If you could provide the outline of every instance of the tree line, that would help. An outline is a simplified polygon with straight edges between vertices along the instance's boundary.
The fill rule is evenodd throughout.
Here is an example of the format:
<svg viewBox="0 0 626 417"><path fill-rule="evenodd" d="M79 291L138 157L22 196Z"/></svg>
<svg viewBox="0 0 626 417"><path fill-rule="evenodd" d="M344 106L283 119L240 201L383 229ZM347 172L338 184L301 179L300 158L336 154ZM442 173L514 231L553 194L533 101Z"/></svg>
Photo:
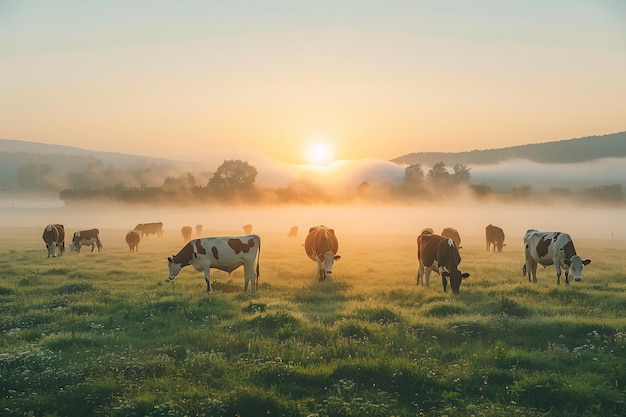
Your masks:
<svg viewBox="0 0 626 417"><path fill-rule="evenodd" d="M198 202L218 202L233 201L283 203L342 203L357 199L377 201L403 201L428 198L433 199L448 197L454 193L465 192L478 199L527 200L538 194L548 194L557 198L574 198L605 202L619 203L623 201L623 188L621 184L616 184L594 187L575 192L565 188L551 188L547 190L537 190L529 185L517 186L505 191L497 190L486 184L471 184L471 168L461 164L455 164L451 170L442 162L435 163L426 173L420 163L407 166L400 184L371 184L364 181L351 190L334 190L302 177L280 188L261 188L256 183L258 170L246 161L233 159L224 161L213 173L206 172L196 173L187 172L177 175L169 175L162 179L162 166L151 164L135 166L122 169L104 165L98 160L89 164L83 172L67 172L62 180L55 176L51 167L44 164L28 164L18 169L18 186L20 190L37 191L53 189L61 184L69 185L59 190L60 199L69 202L103 199L129 203L192 200Z"/></svg>

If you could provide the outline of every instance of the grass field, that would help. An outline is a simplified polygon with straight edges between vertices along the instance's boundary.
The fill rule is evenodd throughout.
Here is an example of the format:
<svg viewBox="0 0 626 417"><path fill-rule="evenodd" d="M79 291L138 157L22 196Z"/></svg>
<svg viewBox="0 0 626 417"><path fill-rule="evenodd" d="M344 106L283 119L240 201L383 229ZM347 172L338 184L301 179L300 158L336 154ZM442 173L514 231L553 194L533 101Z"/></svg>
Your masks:
<svg viewBox="0 0 626 417"><path fill-rule="evenodd" d="M576 240L577 251L593 261L585 270L583 282L557 286L553 268L539 269L537 284L530 284L521 274L523 254L521 240L509 238L503 253L486 253L482 238L464 238L461 269L472 274L461 286L460 295L444 294L438 274L431 275L431 288L416 287L416 235L346 235L337 230L342 259L336 263L333 278L323 284L315 280L315 264L304 256L303 235L295 239L279 234L262 234L261 273L257 295L243 294L243 271L230 275L217 271L212 274L215 293L208 297L202 274L187 266L175 281L167 282L167 259L184 245L178 230L167 230L163 238L143 239L137 253L130 253L124 241L125 230L102 230L103 253L68 253L59 259L48 258L39 228L0 228L0 414L4 416L517 416L624 416L626 405L626 240Z"/></svg>

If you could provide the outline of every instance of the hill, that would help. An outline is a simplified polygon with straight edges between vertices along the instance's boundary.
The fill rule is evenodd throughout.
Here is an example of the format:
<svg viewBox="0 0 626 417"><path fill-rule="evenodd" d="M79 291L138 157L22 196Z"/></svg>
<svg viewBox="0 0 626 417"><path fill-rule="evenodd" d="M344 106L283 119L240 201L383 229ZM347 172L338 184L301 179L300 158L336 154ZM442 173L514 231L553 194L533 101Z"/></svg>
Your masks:
<svg viewBox="0 0 626 417"><path fill-rule="evenodd" d="M439 162L443 162L448 166L459 164L469 166L478 165L495 164L510 160L520 159L543 164L557 164L586 162L604 158L626 158L626 131L618 133L564 140L502 148L453 153L435 152L422 152L412 153L395 158L392 162L403 165L421 164L427 166L431 166Z"/></svg>
<svg viewBox="0 0 626 417"><path fill-rule="evenodd" d="M179 161L113 152L101 152L68 146L9 139L0 139L0 188L14 188L17 184L17 172L19 168L30 164L50 166L53 172L62 176L69 171L77 173L85 171L92 164L101 162L103 166L119 169L127 169L135 167L159 166L166 175L177 175L188 170L206 170L200 163ZM164 178L158 178L160 184Z"/></svg>

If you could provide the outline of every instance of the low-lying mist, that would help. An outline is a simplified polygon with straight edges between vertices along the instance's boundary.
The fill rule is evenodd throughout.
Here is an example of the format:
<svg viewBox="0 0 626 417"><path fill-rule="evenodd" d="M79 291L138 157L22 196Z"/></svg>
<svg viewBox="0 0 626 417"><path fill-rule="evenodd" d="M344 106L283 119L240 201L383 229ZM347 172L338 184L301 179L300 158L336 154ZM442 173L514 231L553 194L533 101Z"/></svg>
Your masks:
<svg viewBox="0 0 626 417"><path fill-rule="evenodd" d="M424 227L432 227L438 234L445 227L453 227L459 230L462 237L483 237L486 224L493 224L503 228L509 243L520 242L525 231L530 228L568 232L576 239L626 239L625 209L621 207L610 207L553 203L537 204L510 204L480 201L452 196L449 200L436 204L425 203L415 204L376 205L360 204L332 206L284 205L277 206L221 205L178 207L173 205L148 207L144 206L118 205L108 203L50 207L5 207L0 209L0 228L31 227L42 230L49 223L60 223L65 225L67 233L92 228L125 230L134 228L137 223L164 222L164 230L179 234L182 226L202 224L206 235L234 235L243 234L243 225L253 224L253 233L287 234L291 226L299 226L299 239L303 239L310 226L323 224L336 230L337 235L404 235L416 237ZM377 244L373 241L365 244Z"/></svg>

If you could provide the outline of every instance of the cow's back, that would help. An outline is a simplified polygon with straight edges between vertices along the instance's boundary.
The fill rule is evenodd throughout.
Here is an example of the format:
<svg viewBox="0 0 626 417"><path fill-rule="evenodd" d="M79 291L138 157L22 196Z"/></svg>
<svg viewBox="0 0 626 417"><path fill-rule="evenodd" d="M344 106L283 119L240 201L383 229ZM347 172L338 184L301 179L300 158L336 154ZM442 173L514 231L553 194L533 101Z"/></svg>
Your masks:
<svg viewBox="0 0 626 417"><path fill-rule="evenodd" d="M338 250L338 241L334 233L334 230L323 226L318 226L310 228L309 233L305 239L305 243L304 243L306 255L315 260L315 254L323 254L330 251L336 254Z"/></svg>
<svg viewBox="0 0 626 417"><path fill-rule="evenodd" d="M419 261L423 263L424 266L431 267L436 261L439 266L446 266L449 270L456 269L461 260L461 258L455 243L451 238L437 235L427 232L420 235L417 240Z"/></svg>

